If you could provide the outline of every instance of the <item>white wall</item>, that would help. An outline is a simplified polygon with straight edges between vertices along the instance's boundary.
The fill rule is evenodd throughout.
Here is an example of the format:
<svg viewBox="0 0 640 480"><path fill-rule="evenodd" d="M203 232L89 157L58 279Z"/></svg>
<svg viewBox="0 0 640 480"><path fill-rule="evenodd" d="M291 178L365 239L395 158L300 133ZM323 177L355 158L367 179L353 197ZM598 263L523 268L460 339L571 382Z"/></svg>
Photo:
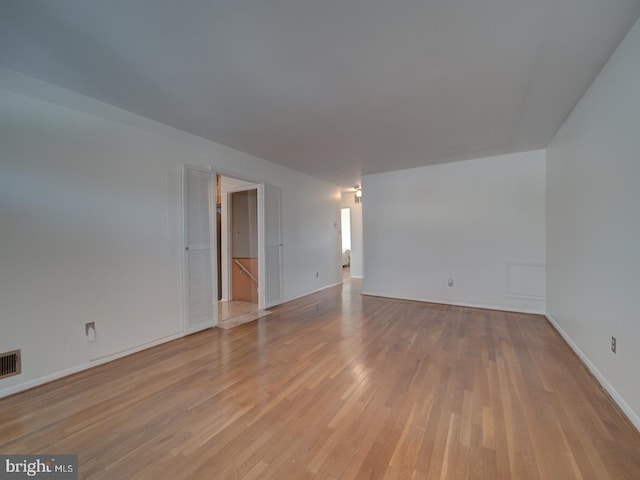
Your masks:
<svg viewBox="0 0 640 480"><path fill-rule="evenodd" d="M340 221L340 189L307 176L38 81L2 69L0 81L0 351L23 349L23 373L0 381L0 396L151 344L182 335L183 329L182 258L183 246L181 174L183 163L239 173L239 177L263 180L282 189L283 229L283 293L286 300L341 281L339 237L333 224ZM84 322L96 321L97 341L90 344L84 338Z"/></svg>
<svg viewBox="0 0 640 480"><path fill-rule="evenodd" d="M355 203L355 197L354 192L342 192L342 208L350 208L350 215L351 221L350 225L351 235L351 258L350 273L352 278L363 278L363 228L362 203Z"/></svg>
<svg viewBox="0 0 640 480"><path fill-rule="evenodd" d="M365 176L363 180L364 230L364 261L366 268L362 292L374 295L530 312L544 312L545 210L545 151L533 151L522 153L458 162ZM448 287L448 278L453 278L454 286Z"/></svg>
<svg viewBox="0 0 640 480"><path fill-rule="evenodd" d="M547 313L634 423L640 429L640 383L638 375L640 364L640 317L638 311L638 294L640 290L640 97L640 24L636 23L549 145L547 160ZM617 336L617 355L610 351L610 336Z"/></svg>

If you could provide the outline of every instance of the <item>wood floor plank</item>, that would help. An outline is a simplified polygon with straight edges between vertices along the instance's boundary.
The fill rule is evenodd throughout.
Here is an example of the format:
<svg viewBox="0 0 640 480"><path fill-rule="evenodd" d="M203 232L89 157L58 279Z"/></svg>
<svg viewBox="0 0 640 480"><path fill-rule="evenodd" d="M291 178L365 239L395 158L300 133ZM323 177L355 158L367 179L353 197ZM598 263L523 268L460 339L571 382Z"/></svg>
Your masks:
<svg viewBox="0 0 640 480"><path fill-rule="evenodd" d="M640 437L549 323L541 316L361 296L357 280L273 308L271 316L227 330L207 330L0 400L0 453L78 453L81 479L297 479L441 479L596 480L640 478Z"/></svg>

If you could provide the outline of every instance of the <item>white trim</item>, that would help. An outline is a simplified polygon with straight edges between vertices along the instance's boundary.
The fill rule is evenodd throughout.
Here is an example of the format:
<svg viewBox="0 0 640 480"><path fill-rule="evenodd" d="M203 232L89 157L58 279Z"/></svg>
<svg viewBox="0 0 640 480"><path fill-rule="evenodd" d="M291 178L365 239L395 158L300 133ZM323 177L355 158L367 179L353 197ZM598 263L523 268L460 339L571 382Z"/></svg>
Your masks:
<svg viewBox="0 0 640 480"><path fill-rule="evenodd" d="M232 188L221 193L225 198L224 206L221 205L222 214L221 223L222 230L222 220L226 224L224 230L226 234L225 245L226 243L226 251L221 251L222 261L225 267L226 277L223 283L223 297L222 301L232 301L232 260L233 256L232 247L233 242L231 225L233 220L232 207L232 194L238 192L256 190L257 203L256 205L257 211L256 224L258 236L258 271L262 271L261 260L261 251L262 239L260 233L261 217L260 210L261 206L260 193L261 183L256 183ZM262 300L264 295L263 291L261 287L262 281L259 274L258 283L258 308L264 309ZM250 181L235 177L228 177L248 182Z"/></svg>
<svg viewBox="0 0 640 480"><path fill-rule="evenodd" d="M352 275L351 278L356 279L360 279L360 280L364 278L363 276Z"/></svg>
<svg viewBox="0 0 640 480"><path fill-rule="evenodd" d="M414 298L383 295L367 292L362 292L362 295L379 297L384 298L391 298L401 300L447 305L463 307L483 309L519 313L543 315L546 313L541 309L532 309L502 306L486 304L481 304L470 302L460 302L437 300L425 298Z"/></svg>
<svg viewBox="0 0 640 480"><path fill-rule="evenodd" d="M281 304L287 303L298 299L307 296L327 289L333 287L344 284L342 283L344 282L336 282L338 283L331 284L317 289L312 291L295 296L294 297L285 299Z"/></svg>
<svg viewBox="0 0 640 480"><path fill-rule="evenodd" d="M235 187L231 189L224 191L228 194L245 191L256 190L257 190L261 183L257 183L255 184L250 184L248 185Z"/></svg>
<svg viewBox="0 0 640 480"><path fill-rule="evenodd" d="M628 419L635 427L640 432L640 416L632 409L587 356L569 336L555 319L547 313L545 316L549 322L558 332L565 341L600 384Z"/></svg>
<svg viewBox="0 0 640 480"><path fill-rule="evenodd" d="M265 279L262 273L264 270L264 193L265 180L254 177L247 176L227 169L215 168L216 173L223 177L239 180L250 184L232 188L220 193L225 196L221 206L223 229L226 233L226 251L222 251L223 276L225 277L225 281L223 282L222 301L232 301L232 254L230 246L232 242L230 224L232 215L229 207L231 203L231 194L236 192L253 190L257 190L257 217L258 239L258 307L263 310L267 308L266 301L264 297L264 283Z"/></svg>
<svg viewBox="0 0 640 480"><path fill-rule="evenodd" d="M245 182L251 183L256 186L266 181L257 177L253 177L240 173L230 170L211 165L208 167L221 176L227 177L231 179L238 180Z"/></svg>
<svg viewBox="0 0 640 480"><path fill-rule="evenodd" d="M165 343L181 338L190 333L179 332L138 346L108 355L102 357L98 357L89 361L71 368L52 373L29 381L0 390L0 398L15 394L53 381L115 360L156 346Z"/></svg>
<svg viewBox="0 0 640 480"><path fill-rule="evenodd" d="M266 277L265 268L266 262L265 253L266 251L265 246L265 183L263 182L257 185L257 196L258 208L257 212L258 232L258 306L260 310L267 310L267 305L265 290Z"/></svg>
<svg viewBox="0 0 640 480"><path fill-rule="evenodd" d="M191 328L185 329L184 336L199 332L206 329L211 328L217 327L218 319L217 319L206 322L203 322L196 325ZM217 305L218 301L216 299L216 304L214 307L217 317Z"/></svg>

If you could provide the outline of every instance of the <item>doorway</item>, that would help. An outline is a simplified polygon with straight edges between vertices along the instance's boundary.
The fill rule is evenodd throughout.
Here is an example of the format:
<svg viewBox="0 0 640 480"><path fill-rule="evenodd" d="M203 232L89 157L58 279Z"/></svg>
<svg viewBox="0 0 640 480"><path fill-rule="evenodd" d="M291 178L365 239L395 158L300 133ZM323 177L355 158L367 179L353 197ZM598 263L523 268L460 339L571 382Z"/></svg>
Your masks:
<svg viewBox="0 0 640 480"><path fill-rule="evenodd" d="M220 312L221 302L244 301L254 312L263 313L265 309L282 303L282 257L280 188L216 172L211 168L185 166L183 170L185 235L185 244L183 260L184 285L185 331L190 333L217 325L222 328ZM248 284L248 297L233 289L233 277ZM244 227L237 221L243 214L247 222ZM237 206L234 216L232 204Z"/></svg>
<svg viewBox="0 0 640 480"><path fill-rule="evenodd" d="M346 207L341 209L341 222L342 244L342 263L343 269L350 269L351 259L351 213L350 208Z"/></svg>
<svg viewBox="0 0 640 480"><path fill-rule="evenodd" d="M217 208L220 212L220 240L218 254L221 266L218 273L218 282L220 286L220 294L218 301L219 326L223 328L230 324L239 324L238 319L257 318L253 316L258 313L259 292L258 257L259 247L258 243L257 192L258 185L249 181L220 174L217 179L217 189L219 195Z"/></svg>
<svg viewBox="0 0 640 480"><path fill-rule="evenodd" d="M219 300L226 301L233 301L233 287L232 283L233 263L233 249L235 243L236 250L246 258L256 257L259 246L256 243L256 235L258 224L257 214L251 214L255 218L251 222L248 210L240 212L243 202L248 209L246 203L248 199L240 199L244 192L257 191L258 184L250 181L221 174L217 180L217 189L219 193L217 201L217 209L220 213L220 238L218 254L221 260L221 266L218 276L218 281L221 287ZM243 223L239 217L243 216L247 224L239 228L239 232L234 235L234 212L233 199L236 192L239 196L235 206L239 219L238 223Z"/></svg>
<svg viewBox="0 0 640 480"><path fill-rule="evenodd" d="M272 230L270 219L280 216L279 202L265 201L273 196L266 193L278 188L226 175L220 175L218 182L218 189L220 193L219 208L221 216L220 229L220 249L221 266L218 280L221 286L221 293L218 304L218 310L220 318L219 326L224 328L228 319L233 326L243 319L249 321L269 313L265 309L280 302L280 271L279 252L277 265L270 261L272 248L267 244L268 240L265 232ZM278 294L274 300L271 287L276 282ZM278 239L280 234L278 221Z"/></svg>
<svg viewBox="0 0 640 480"><path fill-rule="evenodd" d="M258 305L259 280L258 265L258 240L257 201L257 188L251 188L246 190L235 191L229 192L230 212L230 227L229 249L231 286L229 300L246 302Z"/></svg>

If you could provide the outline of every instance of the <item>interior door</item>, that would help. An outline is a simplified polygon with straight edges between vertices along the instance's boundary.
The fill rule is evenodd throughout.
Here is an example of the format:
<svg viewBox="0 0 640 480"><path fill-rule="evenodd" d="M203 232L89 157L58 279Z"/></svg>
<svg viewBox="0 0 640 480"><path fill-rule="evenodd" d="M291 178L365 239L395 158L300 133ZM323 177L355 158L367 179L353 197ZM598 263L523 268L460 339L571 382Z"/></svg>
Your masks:
<svg viewBox="0 0 640 480"><path fill-rule="evenodd" d="M263 268L259 269L263 273L260 284L263 293L260 300L261 308L267 308L282 303L282 250L283 246L282 242L281 223L281 192L279 188L265 183L262 190L263 196L262 202L264 219L263 263Z"/></svg>
<svg viewBox="0 0 640 480"><path fill-rule="evenodd" d="M215 173L186 167L184 171L185 199L185 283L186 299L185 330L190 333L217 325L217 305L216 296L217 288L216 267L215 200Z"/></svg>

